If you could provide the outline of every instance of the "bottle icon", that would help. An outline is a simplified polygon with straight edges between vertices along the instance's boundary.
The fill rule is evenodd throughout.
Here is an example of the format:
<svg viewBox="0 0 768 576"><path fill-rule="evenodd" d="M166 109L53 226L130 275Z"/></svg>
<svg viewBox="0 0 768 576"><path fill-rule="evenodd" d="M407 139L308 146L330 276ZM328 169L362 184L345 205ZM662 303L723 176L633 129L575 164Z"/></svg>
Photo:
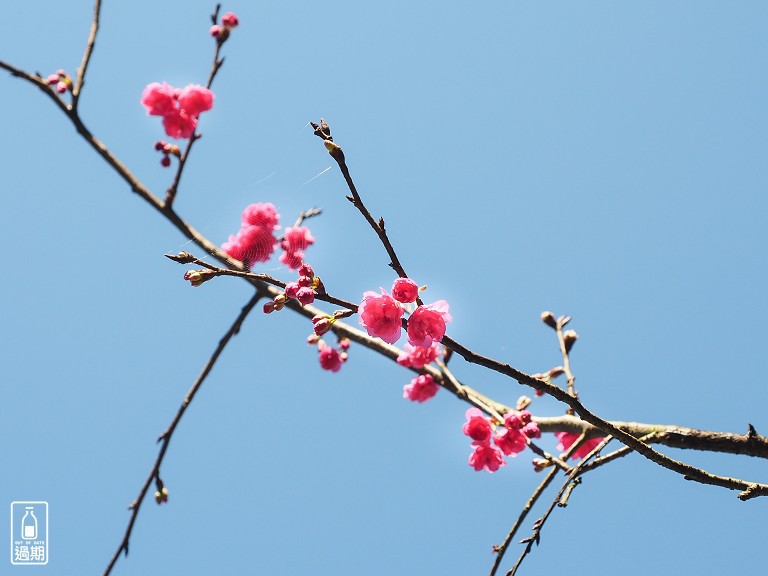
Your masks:
<svg viewBox="0 0 768 576"><path fill-rule="evenodd" d="M34 514L34 507L25 507L26 511L22 519L21 526L22 538L29 540L33 540L37 538L38 526L37 519Z"/></svg>

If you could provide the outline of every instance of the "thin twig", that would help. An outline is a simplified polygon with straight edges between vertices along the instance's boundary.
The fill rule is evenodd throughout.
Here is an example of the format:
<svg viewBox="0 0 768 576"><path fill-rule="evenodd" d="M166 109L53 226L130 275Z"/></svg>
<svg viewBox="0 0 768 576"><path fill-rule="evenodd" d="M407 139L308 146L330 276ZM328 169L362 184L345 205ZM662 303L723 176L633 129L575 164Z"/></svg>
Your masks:
<svg viewBox="0 0 768 576"><path fill-rule="evenodd" d="M171 185L167 190L164 205L164 209L169 212L173 212L173 206L181 179L182 174L190 153L194 144L202 135L197 133L193 133L190 138L184 151L179 160L175 176ZM224 60L219 58L220 51L223 43L217 41L211 70L206 87L210 89L214 79ZM217 6L216 15L218 12L219 4Z"/></svg>
<svg viewBox="0 0 768 576"><path fill-rule="evenodd" d="M95 44L96 36L99 28L99 24L101 5L101 0L95 0L94 11L90 32L86 45L81 64L77 71L76 80L75 84L72 90L72 110L76 113L82 88L85 82L85 77Z"/></svg>
<svg viewBox="0 0 768 576"><path fill-rule="evenodd" d="M348 187L351 193L347 198L360 212L379 238L390 259L389 265L400 277L407 278L408 276L397 255L387 235L383 217L376 221L364 203L351 177L342 149L334 142L327 124L322 118L320 125L310 122L316 136L322 138L332 158L336 161ZM422 305L421 300L417 298L417 305Z"/></svg>
<svg viewBox="0 0 768 576"><path fill-rule="evenodd" d="M545 513L534 525L533 534L522 541L526 546L515 565L507 572L506 576L514 576L524 559L530 552L534 543L539 544L541 531L547 520L555 508L561 501L564 493L579 474L581 469L586 462L596 454L613 438L608 436L577 464L568 475L561 488Z"/></svg>
<svg viewBox="0 0 768 576"><path fill-rule="evenodd" d="M534 491L529 499L524 506L515 522L509 532L500 546L495 547L496 557L489 576L495 576L503 558L512 540L530 511L535 504L554 478L558 471L558 468L552 468L544 479ZM567 460L581 444L586 437L583 433L565 452L562 456L563 460ZM573 471L570 466L568 472Z"/></svg>
<svg viewBox="0 0 768 576"><path fill-rule="evenodd" d="M575 384L575 376L571 370L570 363L569 350L566 344L564 336L563 328L570 322L571 318L567 316L560 316L556 321L556 332L559 346L563 360L563 369L566 376L568 392L571 396L578 397L574 384ZM573 411L569 406L568 413L572 415Z"/></svg>
<svg viewBox="0 0 768 576"><path fill-rule="evenodd" d="M182 417L214 366L219 357L233 336L239 332L242 323L263 295L258 290L242 309L233 323L228 330L220 340L216 348L186 395L178 411L166 430L161 435L158 440L162 444L154 464L137 497L130 505L131 515L123 538L105 571L104 576L109 576L122 551L127 556L129 549L129 540L141 506L148 492L153 481L157 482L160 477L160 468L165 456L173 434Z"/></svg>

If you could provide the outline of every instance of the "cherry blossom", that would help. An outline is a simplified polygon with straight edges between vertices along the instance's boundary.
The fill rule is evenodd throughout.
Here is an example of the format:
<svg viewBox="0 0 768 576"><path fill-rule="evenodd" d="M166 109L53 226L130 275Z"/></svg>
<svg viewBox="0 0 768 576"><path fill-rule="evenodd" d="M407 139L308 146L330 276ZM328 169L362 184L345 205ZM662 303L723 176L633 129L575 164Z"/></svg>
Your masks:
<svg viewBox="0 0 768 576"><path fill-rule="evenodd" d="M408 368L415 368L419 369L436 360L442 352L441 346L434 341L429 347L419 347L408 344L405 345L405 353L400 355L396 360L399 365Z"/></svg>
<svg viewBox="0 0 768 576"><path fill-rule="evenodd" d="M276 244L276 240L270 230L260 226L249 226L241 228L235 236L230 235L229 241L222 244L222 249L231 256L245 263L249 266L255 262L264 262L269 260Z"/></svg>
<svg viewBox="0 0 768 576"><path fill-rule="evenodd" d="M257 226L261 226L268 229L275 230L280 228L278 224L280 216L273 203L257 203L251 204L245 208L242 214L242 227L252 225Z"/></svg>
<svg viewBox="0 0 768 576"><path fill-rule="evenodd" d="M161 83L153 82L146 86L142 94L141 103L147 110L147 114L161 116L163 120L163 126L167 135L174 138L188 138L192 136L197 126L199 114L212 108L214 95L209 89L198 85L189 85L183 89L176 89L165 82Z"/></svg>
<svg viewBox="0 0 768 576"><path fill-rule="evenodd" d="M473 442L474 451L469 457L469 465L473 467L477 472L484 468L490 472L496 472L500 467L506 465L500 450L496 447L492 446L489 442Z"/></svg>
<svg viewBox="0 0 768 576"><path fill-rule="evenodd" d="M492 432L492 427L489 421L478 408L472 407L467 410L465 415L467 419L462 429L465 434L477 442L486 443L490 440Z"/></svg>
<svg viewBox="0 0 768 576"><path fill-rule="evenodd" d="M428 374L422 374L412 379L410 384L404 386L403 397L416 402L422 403L433 397L437 392L439 387L434 381L433 377Z"/></svg>
<svg viewBox="0 0 768 576"><path fill-rule="evenodd" d="M415 282L409 278L399 278L394 281L392 289L392 296L398 301L402 303L411 303L417 300L419 288Z"/></svg>
<svg viewBox="0 0 768 576"><path fill-rule="evenodd" d="M581 459L591 452L604 438L598 437L584 441L575 451L571 456L571 459ZM558 439L557 451L565 452L580 436L580 434L565 432L556 432L555 435Z"/></svg>
<svg viewBox="0 0 768 576"><path fill-rule="evenodd" d="M431 304L419 307L409 316L407 330L409 343L414 346L429 347L432 343L441 341L445 334L446 324L452 320L452 316L448 312L449 306L446 301L441 300Z"/></svg>
<svg viewBox="0 0 768 576"><path fill-rule="evenodd" d="M367 331L370 336L379 338L388 343L393 344L400 338L402 325L401 320L404 310L397 301L381 289L381 295L369 290L363 294L363 299L358 310L359 322Z"/></svg>
<svg viewBox="0 0 768 576"><path fill-rule="evenodd" d="M343 362L339 351L332 347L327 345L319 348L319 361L322 368L333 372L338 372L341 368Z"/></svg>

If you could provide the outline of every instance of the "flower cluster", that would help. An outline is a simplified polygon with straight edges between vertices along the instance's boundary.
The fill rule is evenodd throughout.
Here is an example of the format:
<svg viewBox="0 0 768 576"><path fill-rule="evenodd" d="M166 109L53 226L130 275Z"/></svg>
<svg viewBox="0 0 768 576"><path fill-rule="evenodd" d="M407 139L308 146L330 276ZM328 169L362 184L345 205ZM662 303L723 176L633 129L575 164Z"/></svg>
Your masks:
<svg viewBox="0 0 768 576"><path fill-rule="evenodd" d="M304 251L308 247L315 241L308 228L302 226L298 227L287 227L280 244L284 251L280 257L280 261L292 269L298 269L303 261L305 256Z"/></svg>
<svg viewBox="0 0 768 576"><path fill-rule="evenodd" d="M241 261L249 268L254 262L266 262L272 254L277 242L273 232L279 228L278 222L280 217L272 203L256 203L246 207L242 214L241 227L236 235L230 235L228 241L222 244L222 250L231 256Z"/></svg>
<svg viewBox="0 0 768 576"><path fill-rule="evenodd" d="M348 357L348 350L350 346L350 342L347 338L343 338L338 341L338 348L333 348L315 334L312 334L306 341L311 345L316 343L318 351L318 360L322 369L330 371L335 373L339 371L343 363L347 361Z"/></svg>
<svg viewBox="0 0 768 576"><path fill-rule="evenodd" d="M366 291L358 308L359 322L372 337L377 337L390 344L396 343L402 335L402 319L407 309L402 305L416 302L420 288L411 278L399 278L393 283L391 296L381 287L381 294L371 291ZM407 334L409 343L406 352L397 359L398 363L406 367L421 368L437 359L440 352L438 344L445 335L446 324L452 320L447 302L441 300L431 304L417 306L410 314L407 321ZM422 374L412 380L410 384L404 387L404 397L414 401L423 402L435 395L439 387L430 375Z"/></svg>
<svg viewBox="0 0 768 576"><path fill-rule="evenodd" d="M148 115L162 116L163 120L163 126L167 135L176 139L190 138L196 129L199 115L203 112L211 109L213 105L214 94L207 88L197 85L189 85L183 89L175 88L164 82L162 84L154 82L146 86L142 94L141 103L147 110Z"/></svg>
<svg viewBox="0 0 768 576"><path fill-rule="evenodd" d="M484 468L493 473L505 464L504 455L513 457L524 450L527 446L529 438L539 438L541 434L538 425L531 420L531 414L527 410L513 411L506 414L504 418L504 427L502 431L494 433L494 424L478 409L473 407L467 410L466 415L467 420L463 426L463 432L473 440L472 445L473 451L469 458L469 465L478 471Z"/></svg>
<svg viewBox="0 0 768 576"><path fill-rule="evenodd" d="M382 287L381 294L371 291L366 291L358 310L359 322L367 331L370 336L380 338L387 343L394 344L401 337L402 319L406 309L400 304L415 302L418 289L412 279L400 279L396 280L390 296ZM413 346L427 348L434 342L441 342L446 330L446 324L452 320L447 301L441 300L428 305L419 306L409 315L407 329L408 342Z"/></svg>
<svg viewBox="0 0 768 576"><path fill-rule="evenodd" d="M268 314L276 310L281 310L284 306L288 299L296 299L303 305L311 304L315 298L316 291L325 292L321 279L315 275L312 267L308 264L302 263L299 268L299 277L297 281L287 283L284 292L275 297L272 301L266 303L263 308L264 313Z"/></svg>
<svg viewBox="0 0 768 576"><path fill-rule="evenodd" d="M62 94L72 89L73 84L70 76L65 71L60 69L54 74L49 75L46 79L46 83L50 86L55 86L56 93Z"/></svg>
<svg viewBox="0 0 768 576"><path fill-rule="evenodd" d="M221 24L214 23L210 29L210 35L217 39L218 43L221 44L228 38L230 31L239 25L239 19L233 12L227 12L222 17Z"/></svg>

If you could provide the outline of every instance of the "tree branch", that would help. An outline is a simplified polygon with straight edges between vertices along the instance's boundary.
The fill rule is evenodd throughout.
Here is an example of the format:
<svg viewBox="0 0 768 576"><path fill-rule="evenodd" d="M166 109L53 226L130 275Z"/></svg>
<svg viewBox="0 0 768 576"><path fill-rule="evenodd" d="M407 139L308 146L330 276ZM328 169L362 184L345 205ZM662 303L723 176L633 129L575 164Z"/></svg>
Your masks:
<svg viewBox="0 0 768 576"><path fill-rule="evenodd" d="M245 319L254 307L264 295L258 290L243 308L233 323L220 340L216 348L204 366L200 374L187 393L178 411L166 430L159 436L158 441L162 443L156 460L136 499L130 504L131 515L123 538L105 571L103 576L109 576L121 553L128 554L130 537L140 509L153 481L161 488L160 467L166 454L172 435L187 409L214 366L219 357L233 336L238 333Z"/></svg>

